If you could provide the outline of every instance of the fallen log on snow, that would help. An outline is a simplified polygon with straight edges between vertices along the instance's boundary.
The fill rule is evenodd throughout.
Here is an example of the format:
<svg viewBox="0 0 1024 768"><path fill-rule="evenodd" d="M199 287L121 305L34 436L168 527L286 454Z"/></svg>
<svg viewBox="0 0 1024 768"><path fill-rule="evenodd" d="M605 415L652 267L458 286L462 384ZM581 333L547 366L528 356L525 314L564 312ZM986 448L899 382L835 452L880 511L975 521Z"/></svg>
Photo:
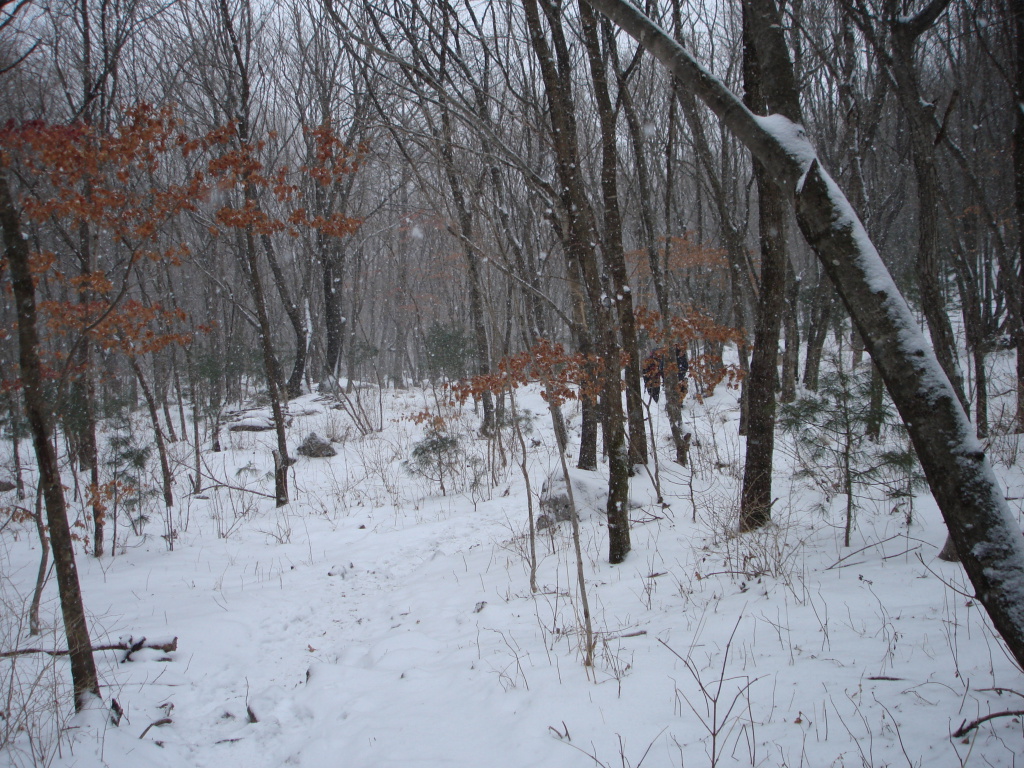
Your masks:
<svg viewBox="0 0 1024 768"><path fill-rule="evenodd" d="M92 652L119 650L124 650L126 654L122 662L131 660L131 656L138 651L144 649L158 650L167 653L176 651L178 638L158 638L150 639L145 637L135 638L129 635L120 639L118 643L93 646ZM69 655L69 651L60 649L26 648L0 652L0 658L9 658L24 655L41 653L54 657Z"/></svg>

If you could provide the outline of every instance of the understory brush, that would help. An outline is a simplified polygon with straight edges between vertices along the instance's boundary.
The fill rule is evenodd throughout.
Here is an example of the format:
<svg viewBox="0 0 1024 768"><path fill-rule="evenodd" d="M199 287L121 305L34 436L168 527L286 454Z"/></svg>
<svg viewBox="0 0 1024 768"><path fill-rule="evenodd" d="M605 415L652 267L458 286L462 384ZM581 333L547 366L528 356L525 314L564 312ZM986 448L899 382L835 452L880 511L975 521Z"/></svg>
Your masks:
<svg viewBox="0 0 1024 768"><path fill-rule="evenodd" d="M0 657L0 752L15 768L49 766L60 752L62 737L73 710L73 697L66 659L41 653ZM0 652L9 652L24 646L29 639L27 621L29 602L9 577L9 564L5 553L0 553ZM62 648L59 614L31 639L31 645L54 648Z"/></svg>
<svg viewBox="0 0 1024 768"><path fill-rule="evenodd" d="M882 383L869 367L848 368L841 355L830 355L825 360L818 391L804 391L795 401L781 405L779 419L780 430L791 437L797 471L794 477L807 481L821 493L821 511L827 514L835 497L844 498L844 545L849 548L857 510L870 502L888 504L891 508L902 509L907 526L913 521L913 495L925 487L925 480L905 428L882 389Z"/></svg>

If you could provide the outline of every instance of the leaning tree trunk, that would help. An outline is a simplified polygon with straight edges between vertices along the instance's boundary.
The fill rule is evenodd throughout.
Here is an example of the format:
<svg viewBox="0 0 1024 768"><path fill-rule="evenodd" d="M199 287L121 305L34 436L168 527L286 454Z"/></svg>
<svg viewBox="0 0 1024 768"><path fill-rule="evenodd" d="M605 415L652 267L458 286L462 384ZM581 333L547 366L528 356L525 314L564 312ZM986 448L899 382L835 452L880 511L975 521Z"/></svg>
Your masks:
<svg viewBox="0 0 1024 768"><path fill-rule="evenodd" d="M268 385L268 390L277 440L277 448L274 452L275 501L278 507L288 504L289 498L287 479L287 471L289 464L284 409L283 404L284 394L281 382L280 369L273 346L272 336L263 283L258 270L258 257L254 234L250 225L243 234L244 270L248 278L258 320L258 332ZM253 195L250 185L246 185L246 200Z"/></svg>
<svg viewBox="0 0 1024 768"><path fill-rule="evenodd" d="M766 119L753 116L725 86L631 4L620 0L587 0L618 23L712 109L732 133L756 155L795 200L799 227L839 292L867 346L904 421L939 508L943 514L977 596L1019 665L1024 666L1024 542L1006 499L954 389L917 325L913 314L841 190L818 163L813 147L804 139L801 127L778 117ZM759 29L762 35L781 34L781 23Z"/></svg>
<svg viewBox="0 0 1024 768"><path fill-rule="evenodd" d="M173 495L173 481L168 456L165 437L159 419L157 401L138 361L130 352L127 356L129 363L143 393L152 424L161 470L163 496L165 507L165 516L166 538L169 550L173 551L176 536L173 524L172 509L174 504Z"/></svg>
<svg viewBox="0 0 1024 768"><path fill-rule="evenodd" d="M5 175L0 174L0 221L17 313L20 369L27 415L32 434L46 509L47 521L70 660L76 711L83 709L91 698L100 696L98 679L76 567L73 544L56 453L51 439L50 410L44 391L34 285L27 242L22 236L20 221Z"/></svg>
<svg viewBox="0 0 1024 768"><path fill-rule="evenodd" d="M260 240L272 272L274 282L295 336L296 354L292 369L285 387L285 393L288 399L294 399L301 396L307 361L309 334L305 318L299 306L292 299L286 283L286 279L278 261L271 237L267 234L261 234Z"/></svg>

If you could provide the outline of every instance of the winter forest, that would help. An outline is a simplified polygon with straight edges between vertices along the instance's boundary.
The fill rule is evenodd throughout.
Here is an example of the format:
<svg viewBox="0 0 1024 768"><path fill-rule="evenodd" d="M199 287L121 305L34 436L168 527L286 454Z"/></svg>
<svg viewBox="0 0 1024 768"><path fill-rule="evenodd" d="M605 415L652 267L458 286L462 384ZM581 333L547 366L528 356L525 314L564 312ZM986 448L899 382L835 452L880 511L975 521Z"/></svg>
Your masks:
<svg viewBox="0 0 1024 768"><path fill-rule="evenodd" d="M0 766L442 766L757 767L1022 766L1024 734L1024 0L0 0Z"/></svg>

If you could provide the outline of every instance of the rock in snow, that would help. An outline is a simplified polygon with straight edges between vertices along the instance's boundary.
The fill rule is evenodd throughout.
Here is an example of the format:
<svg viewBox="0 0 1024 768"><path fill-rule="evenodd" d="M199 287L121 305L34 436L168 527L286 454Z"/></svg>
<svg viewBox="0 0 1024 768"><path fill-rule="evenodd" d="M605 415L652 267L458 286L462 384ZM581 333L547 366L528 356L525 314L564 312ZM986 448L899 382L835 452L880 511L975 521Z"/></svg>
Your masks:
<svg viewBox="0 0 1024 768"><path fill-rule="evenodd" d="M311 432L298 448L297 451L300 455L312 458L327 458L335 456L337 453L330 442L318 436L315 432Z"/></svg>

